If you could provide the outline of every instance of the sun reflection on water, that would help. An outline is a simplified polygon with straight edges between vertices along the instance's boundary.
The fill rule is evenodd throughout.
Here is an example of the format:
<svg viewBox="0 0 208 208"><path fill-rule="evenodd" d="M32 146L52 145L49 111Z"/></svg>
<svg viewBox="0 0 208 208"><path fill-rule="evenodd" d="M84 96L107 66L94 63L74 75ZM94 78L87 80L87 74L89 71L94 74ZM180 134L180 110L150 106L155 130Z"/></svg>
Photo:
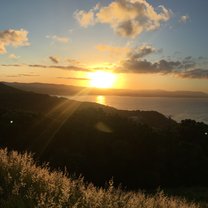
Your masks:
<svg viewBox="0 0 208 208"><path fill-rule="evenodd" d="M96 103L103 104L101 105L106 105L106 100L105 96L99 95L100 96L96 96Z"/></svg>

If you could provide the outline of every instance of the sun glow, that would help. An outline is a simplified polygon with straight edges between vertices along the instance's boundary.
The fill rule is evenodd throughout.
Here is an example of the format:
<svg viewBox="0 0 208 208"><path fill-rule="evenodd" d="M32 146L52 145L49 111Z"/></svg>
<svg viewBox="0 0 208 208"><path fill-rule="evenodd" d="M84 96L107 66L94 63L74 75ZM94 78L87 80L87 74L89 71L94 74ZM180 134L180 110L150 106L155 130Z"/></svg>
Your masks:
<svg viewBox="0 0 208 208"><path fill-rule="evenodd" d="M100 71L95 71L97 72L93 72L89 74L90 81L90 85L91 87L102 88L112 88L114 86L116 79L116 75L110 72Z"/></svg>
<svg viewBox="0 0 208 208"><path fill-rule="evenodd" d="M106 101L105 96L100 95L96 97L96 102L103 105L106 105Z"/></svg>

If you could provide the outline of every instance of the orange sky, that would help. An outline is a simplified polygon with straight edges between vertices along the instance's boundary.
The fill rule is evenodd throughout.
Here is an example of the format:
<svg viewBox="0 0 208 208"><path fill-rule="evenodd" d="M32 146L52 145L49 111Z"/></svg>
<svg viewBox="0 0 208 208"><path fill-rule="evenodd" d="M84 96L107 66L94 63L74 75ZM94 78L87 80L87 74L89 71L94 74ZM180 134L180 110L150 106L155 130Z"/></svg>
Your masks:
<svg viewBox="0 0 208 208"><path fill-rule="evenodd" d="M207 35L208 29L204 26L208 17L206 9L207 1L200 0L186 4L186 0L179 1L163 0L159 2L151 0L119 1L121 0L85 1L78 0L74 1L37 0L38 1L23 1L16 3L3 2L0 9L0 16L2 23L0 29L0 81L15 82L41 82L84 86L88 87L93 84L89 74L98 71L114 73L116 78L112 84L107 87L131 89L149 89L180 90L201 91L208 92L208 58ZM200 13L196 9L200 5ZM109 82L107 78L101 82Z"/></svg>

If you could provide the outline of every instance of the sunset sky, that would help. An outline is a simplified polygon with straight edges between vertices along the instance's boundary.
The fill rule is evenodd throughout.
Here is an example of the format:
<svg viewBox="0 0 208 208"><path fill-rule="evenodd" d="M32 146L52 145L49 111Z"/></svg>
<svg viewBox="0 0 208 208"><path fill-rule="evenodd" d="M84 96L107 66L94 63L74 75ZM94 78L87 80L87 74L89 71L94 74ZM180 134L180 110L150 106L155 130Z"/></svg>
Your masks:
<svg viewBox="0 0 208 208"><path fill-rule="evenodd" d="M208 92L208 28L207 24L208 16L208 0L202 0L96 0L21 0L15 1L1 0L0 13L0 81L19 82L35 82L54 83L83 86L89 86L94 72L99 71L110 72L116 76L112 88L140 89L187 90Z"/></svg>

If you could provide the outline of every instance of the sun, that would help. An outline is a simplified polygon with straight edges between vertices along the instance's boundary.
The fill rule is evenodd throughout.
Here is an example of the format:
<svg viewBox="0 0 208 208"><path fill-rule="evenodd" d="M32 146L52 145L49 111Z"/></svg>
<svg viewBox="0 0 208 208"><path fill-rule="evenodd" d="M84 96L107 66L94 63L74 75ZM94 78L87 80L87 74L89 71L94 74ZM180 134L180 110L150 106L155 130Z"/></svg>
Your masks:
<svg viewBox="0 0 208 208"><path fill-rule="evenodd" d="M116 79L116 75L110 72L102 71L97 71L93 72L89 74L90 84L91 87L102 88L112 88L114 86Z"/></svg>

